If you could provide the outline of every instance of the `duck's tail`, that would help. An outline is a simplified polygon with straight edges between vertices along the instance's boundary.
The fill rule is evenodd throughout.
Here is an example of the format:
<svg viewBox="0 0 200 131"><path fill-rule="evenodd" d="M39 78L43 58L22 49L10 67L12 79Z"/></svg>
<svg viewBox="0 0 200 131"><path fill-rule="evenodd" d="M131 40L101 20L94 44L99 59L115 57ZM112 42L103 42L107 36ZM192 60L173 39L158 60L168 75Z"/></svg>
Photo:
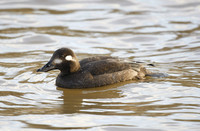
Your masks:
<svg viewBox="0 0 200 131"><path fill-rule="evenodd" d="M161 73L157 72L159 73L154 72L150 72L150 71L146 69L145 72L146 72L145 76L156 77L168 77L169 75L165 73ZM148 66L155 67L155 64L149 63L151 64L146 64L142 62L138 62L138 61L136 62L141 64L142 63L144 65Z"/></svg>
<svg viewBox="0 0 200 131"><path fill-rule="evenodd" d="M160 77L158 78L163 77L168 77L169 75L165 73L147 73L146 76L155 77Z"/></svg>

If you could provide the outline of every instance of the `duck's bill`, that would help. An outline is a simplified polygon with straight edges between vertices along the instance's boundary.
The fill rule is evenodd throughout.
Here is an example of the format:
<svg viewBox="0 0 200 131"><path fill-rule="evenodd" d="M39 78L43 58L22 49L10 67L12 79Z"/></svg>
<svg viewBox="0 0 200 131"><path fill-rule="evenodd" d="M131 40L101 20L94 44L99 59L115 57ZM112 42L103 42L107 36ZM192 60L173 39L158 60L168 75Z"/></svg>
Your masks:
<svg viewBox="0 0 200 131"><path fill-rule="evenodd" d="M47 72L51 70L56 69L55 67L56 66L50 63L52 62L49 62L41 68L36 70L38 71L36 72Z"/></svg>

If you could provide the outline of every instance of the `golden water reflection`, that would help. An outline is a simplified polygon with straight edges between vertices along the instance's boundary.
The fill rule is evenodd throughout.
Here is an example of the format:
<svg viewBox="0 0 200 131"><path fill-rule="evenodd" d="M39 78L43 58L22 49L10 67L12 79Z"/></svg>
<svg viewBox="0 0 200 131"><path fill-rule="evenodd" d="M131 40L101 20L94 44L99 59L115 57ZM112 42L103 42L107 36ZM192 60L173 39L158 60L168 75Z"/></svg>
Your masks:
<svg viewBox="0 0 200 131"><path fill-rule="evenodd" d="M27 130L31 129L60 130L74 129L81 130L137 130L146 131L175 130L179 131L188 130L199 130L200 116L199 109L200 89L199 62L200 39L199 35L200 29L200 24L199 9L200 3L194 0L190 1L183 0L149 1L137 1L133 0L115 1L96 0L92 1L72 1L66 0L54 1L50 0L44 1L26 0L28 1L8 1L4 0L0 2L0 15L1 19L0 24L0 112L2 119L0 126L2 130ZM115 56L133 61L141 61L147 63L153 63L156 67L146 67L155 72L161 72L169 74L169 77L163 78L149 78L139 81L130 81L113 85L98 88L73 90L60 88L55 86L55 81L58 71L54 71L46 73L37 73L36 70L47 62L55 50L61 47L67 47L73 49L77 55L79 59L97 55Z"/></svg>

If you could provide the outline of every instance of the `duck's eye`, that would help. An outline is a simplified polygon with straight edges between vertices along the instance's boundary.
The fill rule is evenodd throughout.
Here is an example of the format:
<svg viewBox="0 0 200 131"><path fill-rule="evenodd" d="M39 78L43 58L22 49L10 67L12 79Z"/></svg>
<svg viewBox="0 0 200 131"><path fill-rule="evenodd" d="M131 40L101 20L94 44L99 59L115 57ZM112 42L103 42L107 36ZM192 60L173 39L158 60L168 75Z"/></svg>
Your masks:
<svg viewBox="0 0 200 131"><path fill-rule="evenodd" d="M66 57L64 56L66 55L61 55L62 58Z"/></svg>

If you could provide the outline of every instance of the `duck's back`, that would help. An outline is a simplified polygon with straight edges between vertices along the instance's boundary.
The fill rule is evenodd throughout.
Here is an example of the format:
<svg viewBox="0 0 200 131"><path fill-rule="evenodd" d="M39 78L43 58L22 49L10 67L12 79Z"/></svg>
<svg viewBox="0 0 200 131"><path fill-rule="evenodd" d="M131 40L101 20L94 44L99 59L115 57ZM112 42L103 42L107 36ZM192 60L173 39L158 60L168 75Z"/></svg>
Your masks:
<svg viewBox="0 0 200 131"><path fill-rule="evenodd" d="M131 69L131 64L123 62L119 59L115 57L106 57L102 56L104 57L98 56L100 57L93 57L85 59L84 58L81 62L80 60L81 68L82 70L90 72L93 76L95 76L99 75L112 73L125 70L127 69Z"/></svg>
<svg viewBox="0 0 200 131"><path fill-rule="evenodd" d="M141 65L137 63L131 63L125 62L115 57L99 56L97 57L92 57L84 59L80 61L81 69L80 71L66 76L65 77L59 76L57 81L59 81L55 83L59 86L59 85L63 87L64 86L67 88L80 88L97 87L116 83L134 79L143 79L147 73L146 69Z"/></svg>

